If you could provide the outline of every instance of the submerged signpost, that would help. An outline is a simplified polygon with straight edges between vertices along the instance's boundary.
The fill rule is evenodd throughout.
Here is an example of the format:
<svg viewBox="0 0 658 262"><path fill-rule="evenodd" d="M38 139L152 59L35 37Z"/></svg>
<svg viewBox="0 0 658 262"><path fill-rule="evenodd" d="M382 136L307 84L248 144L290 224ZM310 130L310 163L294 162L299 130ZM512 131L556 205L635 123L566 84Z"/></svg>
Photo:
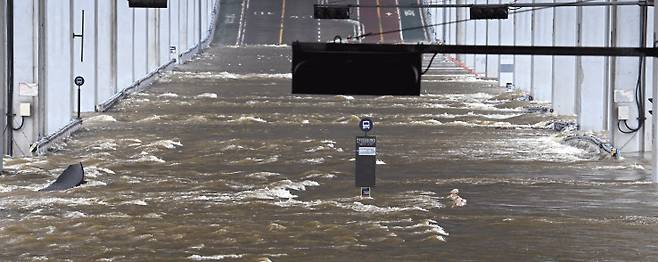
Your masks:
<svg viewBox="0 0 658 262"><path fill-rule="evenodd" d="M355 163L355 185L361 188L361 197L371 197L371 187L375 187L376 153L376 136L368 136L368 132L374 128L374 122L369 118L363 118L359 123L359 127L365 134L362 136L356 136Z"/></svg>
<svg viewBox="0 0 658 262"><path fill-rule="evenodd" d="M78 102L77 107L77 119L81 119L81 93L80 89L83 84L84 86L85 80L82 76L78 76L74 78L74 83L77 87L77 98Z"/></svg>

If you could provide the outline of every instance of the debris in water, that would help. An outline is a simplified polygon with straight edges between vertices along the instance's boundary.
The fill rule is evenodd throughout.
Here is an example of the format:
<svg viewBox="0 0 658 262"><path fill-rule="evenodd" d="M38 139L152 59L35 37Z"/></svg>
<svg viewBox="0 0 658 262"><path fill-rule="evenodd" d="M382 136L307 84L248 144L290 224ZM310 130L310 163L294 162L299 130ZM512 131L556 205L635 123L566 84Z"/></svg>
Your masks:
<svg viewBox="0 0 658 262"><path fill-rule="evenodd" d="M467 200L459 196L459 191L458 189L454 189L450 191L448 195L448 199L452 200L453 203L452 203L451 207L453 208L462 207L466 205Z"/></svg>

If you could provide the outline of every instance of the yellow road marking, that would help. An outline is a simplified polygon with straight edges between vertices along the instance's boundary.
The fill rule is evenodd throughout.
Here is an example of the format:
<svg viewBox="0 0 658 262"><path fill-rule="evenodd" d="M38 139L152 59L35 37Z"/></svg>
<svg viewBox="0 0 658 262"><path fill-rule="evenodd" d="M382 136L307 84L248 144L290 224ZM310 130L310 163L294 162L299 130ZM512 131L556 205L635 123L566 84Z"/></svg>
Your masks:
<svg viewBox="0 0 658 262"><path fill-rule="evenodd" d="M377 13L379 24L379 29L380 33L383 32L382 18L381 15L381 8L379 7L380 5L380 0L376 0L377 9ZM382 42L384 41L384 37L383 34L380 34L380 42Z"/></svg>
<svg viewBox="0 0 658 262"><path fill-rule="evenodd" d="M282 0L282 8L281 19L279 37L279 45L282 45L283 43L283 38L284 26L285 16L286 0Z"/></svg>

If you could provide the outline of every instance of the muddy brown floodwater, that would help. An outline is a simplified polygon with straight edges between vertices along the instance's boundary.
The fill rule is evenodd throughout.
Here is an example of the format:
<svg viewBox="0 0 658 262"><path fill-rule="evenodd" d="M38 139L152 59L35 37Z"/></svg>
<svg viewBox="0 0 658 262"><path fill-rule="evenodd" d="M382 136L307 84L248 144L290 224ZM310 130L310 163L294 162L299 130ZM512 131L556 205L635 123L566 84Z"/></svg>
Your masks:
<svg viewBox="0 0 658 262"><path fill-rule="evenodd" d="M166 74L144 93L133 95L109 113L87 116L83 130L46 157L7 159L8 174L0 178L0 260L145 261L221 260L226 261L503 261L658 261L658 189L649 180L642 161L601 158L596 154L560 143L559 133L546 127L555 115L526 112L530 102L518 101L518 94L466 74L444 58L425 77L422 97L299 96L290 94L290 48L270 46L234 47L213 46L198 58ZM363 115L373 117L378 144L377 187L372 191L373 199L361 199L354 185L354 137L361 134L356 124ZM69 163L83 162L89 183L64 192L35 192L50 183ZM446 194L456 187L468 205L452 209Z"/></svg>

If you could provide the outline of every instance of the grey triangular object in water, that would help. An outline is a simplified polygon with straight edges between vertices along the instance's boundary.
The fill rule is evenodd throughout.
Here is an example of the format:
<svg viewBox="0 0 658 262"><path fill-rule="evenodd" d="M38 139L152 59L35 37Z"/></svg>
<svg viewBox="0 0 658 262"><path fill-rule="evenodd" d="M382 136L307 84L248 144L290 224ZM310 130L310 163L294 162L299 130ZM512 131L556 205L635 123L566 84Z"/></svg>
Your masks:
<svg viewBox="0 0 658 262"><path fill-rule="evenodd" d="M83 167L81 163L78 164L70 165L54 182L47 187L38 191L57 191L69 189L80 185L86 182L84 179L84 171Z"/></svg>

